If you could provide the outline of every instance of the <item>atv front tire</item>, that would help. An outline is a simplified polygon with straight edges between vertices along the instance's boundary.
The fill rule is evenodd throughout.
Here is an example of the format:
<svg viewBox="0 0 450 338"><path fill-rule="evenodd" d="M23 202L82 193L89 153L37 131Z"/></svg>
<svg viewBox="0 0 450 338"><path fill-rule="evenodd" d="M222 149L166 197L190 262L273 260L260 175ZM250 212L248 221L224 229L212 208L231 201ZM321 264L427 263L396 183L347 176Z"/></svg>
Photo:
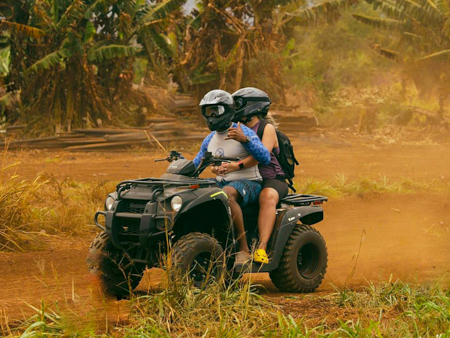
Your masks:
<svg viewBox="0 0 450 338"><path fill-rule="evenodd" d="M136 266L129 264L130 260L127 254L113 245L105 232L101 232L95 237L90 246L89 254L87 260L88 265L91 273L98 277L103 285L105 293L115 296L119 299L129 295L131 291L137 287L142 277L145 266Z"/></svg>
<svg viewBox="0 0 450 338"><path fill-rule="evenodd" d="M216 239L207 234L198 232L194 232L185 235L178 240L174 245L172 249L172 262L176 272L173 276L175 278L188 276L195 286L200 288L205 286L214 281L219 281L222 277L225 271L224 266L225 266L223 249Z"/></svg>
<svg viewBox="0 0 450 338"><path fill-rule="evenodd" d="M323 280L327 267L327 249L325 241L318 231L308 225L297 224L291 234L284 249L278 268L270 272L270 278L274 284L280 291L306 293L312 292L319 287Z"/></svg>

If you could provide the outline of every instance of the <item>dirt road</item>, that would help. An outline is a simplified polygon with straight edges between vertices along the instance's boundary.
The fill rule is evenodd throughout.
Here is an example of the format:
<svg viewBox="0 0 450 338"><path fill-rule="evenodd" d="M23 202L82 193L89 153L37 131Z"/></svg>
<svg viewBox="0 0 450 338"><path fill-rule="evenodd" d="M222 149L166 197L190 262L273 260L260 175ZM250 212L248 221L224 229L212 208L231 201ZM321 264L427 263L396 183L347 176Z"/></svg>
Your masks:
<svg viewBox="0 0 450 338"><path fill-rule="evenodd" d="M450 276L444 274L450 270L449 260L450 250L447 240L450 229L450 196L434 195L425 197L418 195L392 195L366 198L354 197L330 201L325 207L326 217L325 221L317 227L326 239L329 252L329 268L324 282L319 291L333 292L333 285L340 287L347 281L356 263L356 272L347 285L354 288L372 281L386 280L392 275L406 281L435 282L442 278L445 283L450 282ZM97 323L105 323L106 317L113 321L127 313L127 301L103 300L95 280L89 275L85 261L89 239L62 240L52 251L26 253L1 253L0 258L0 308L8 317L8 321L22 318L22 311L28 315L33 312L26 303L39 307L43 299L48 305L57 301L62 309L68 313L72 311L85 320L89 319ZM161 270L150 270L138 289L144 291L157 287L161 281ZM266 274L259 274L255 279L274 297L281 296L270 282ZM361 240L363 240L358 260L356 258Z"/></svg>
<svg viewBox="0 0 450 338"><path fill-rule="evenodd" d="M450 194L392 194L356 196L330 200L325 206L325 221L316 227L326 239L329 252L329 268L324 282L319 291L332 293L334 285L341 287L349 277L356 266L356 271L346 285L354 288L369 282L388 279L391 274L406 281L435 282L441 279L445 283L450 283L449 270L450 248L447 243L450 230ZM97 327L123 320L128 310L128 303L104 298L99 291L98 283L89 276L85 261L90 238L81 238L54 238L53 250L27 253L0 253L0 323L10 323L28 316L34 311L28 305L40 307L43 301L50 305L57 302L63 313L79 318L79 322L92 321ZM325 179L339 173L352 177L383 174L393 179L404 177L423 179L446 177L450 174L450 150L443 147L387 147L383 149L362 147L344 148L333 148L310 145L301 149L302 175ZM157 175L164 170L165 164L155 165L151 160L163 154L123 154L119 160L111 154L65 154L61 157L54 153L10 153L9 164L19 159L23 163L17 167L17 174L31 178L43 171L62 177L85 181L106 180L117 180L131 177ZM163 278L160 270L149 271L139 287L142 291L157 287ZM265 274L256 276L256 282L263 285L262 292L275 299L280 296Z"/></svg>
<svg viewBox="0 0 450 338"><path fill-rule="evenodd" d="M380 146L371 146L355 144L347 147L337 147L294 140L295 150L301 166L297 169L297 178L310 177L323 180L328 179L339 173L352 179L361 176L372 178L383 176L394 179L401 178L411 178L431 181L431 180L444 177L450 179L450 148L443 145L423 146L402 146L398 145ZM166 162L155 163L153 159L166 157L168 155L160 151L141 150L132 152L108 153L77 153L37 151L27 152L10 152L6 164L20 163L15 169L16 174L32 179L39 173L43 172L54 175L59 178L69 178L77 181L120 180L132 178L156 176L161 175L167 167ZM193 146L188 150L181 150L187 158L193 158L196 154L191 150L199 147Z"/></svg>

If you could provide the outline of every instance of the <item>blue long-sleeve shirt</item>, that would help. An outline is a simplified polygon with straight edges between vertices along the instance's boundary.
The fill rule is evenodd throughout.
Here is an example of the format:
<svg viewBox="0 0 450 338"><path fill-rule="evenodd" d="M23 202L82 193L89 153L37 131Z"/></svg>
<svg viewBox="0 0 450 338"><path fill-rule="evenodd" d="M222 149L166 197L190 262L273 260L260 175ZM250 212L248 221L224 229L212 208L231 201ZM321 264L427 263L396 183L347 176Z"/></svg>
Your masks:
<svg viewBox="0 0 450 338"><path fill-rule="evenodd" d="M247 143L241 143L244 148L260 163L266 165L270 163L270 154L266 147L264 146L259 138L253 130L241 124L241 127L245 135L249 137L250 141ZM208 146L216 133L217 132L213 131L203 140L201 147L193 162L197 167L200 163L201 159L208 150ZM237 128L237 124L233 123L232 127ZM226 140L222 142L227 142Z"/></svg>

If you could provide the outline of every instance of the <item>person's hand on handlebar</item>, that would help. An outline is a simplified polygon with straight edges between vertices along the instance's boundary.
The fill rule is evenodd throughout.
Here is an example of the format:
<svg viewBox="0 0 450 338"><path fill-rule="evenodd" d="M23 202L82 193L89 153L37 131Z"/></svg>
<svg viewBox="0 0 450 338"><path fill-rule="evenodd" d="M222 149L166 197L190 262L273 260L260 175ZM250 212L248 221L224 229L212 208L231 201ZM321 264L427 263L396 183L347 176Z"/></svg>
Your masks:
<svg viewBox="0 0 450 338"><path fill-rule="evenodd" d="M237 125L237 129L232 127L228 129L227 137L223 138L226 140L233 139L239 142L243 143L247 143L249 140L247 136L244 133L241 126L240 121Z"/></svg>
<svg viewBox="0 0 450 338"><path fill-rule="evenodd" d="M224 174L222 175L229 173L240 170L240 168L238 162L231 162L229 163L221 163L223 164L219 167L221 172Z"/></svg>
<svg viewBox="0 0 450 338"><path fill-rule="evenodd" d="M224 176L226 173L226 172L222 166L212 166L211 168L211 172L216 175L220 176Z"/></svg>

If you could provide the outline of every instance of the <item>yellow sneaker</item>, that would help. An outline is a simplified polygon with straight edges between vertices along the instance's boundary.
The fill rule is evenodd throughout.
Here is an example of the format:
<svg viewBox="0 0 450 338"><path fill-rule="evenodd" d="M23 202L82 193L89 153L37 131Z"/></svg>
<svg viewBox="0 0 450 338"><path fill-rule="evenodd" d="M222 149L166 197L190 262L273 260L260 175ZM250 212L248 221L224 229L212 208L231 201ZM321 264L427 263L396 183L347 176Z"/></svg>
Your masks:
<svg viewBox="0 0 450 338"><path fill-rule="evenodd" d="M254 262L265 264L268 264L269 262L268 256L265 250L263 249L258 249L254 254Z"/></svg>

